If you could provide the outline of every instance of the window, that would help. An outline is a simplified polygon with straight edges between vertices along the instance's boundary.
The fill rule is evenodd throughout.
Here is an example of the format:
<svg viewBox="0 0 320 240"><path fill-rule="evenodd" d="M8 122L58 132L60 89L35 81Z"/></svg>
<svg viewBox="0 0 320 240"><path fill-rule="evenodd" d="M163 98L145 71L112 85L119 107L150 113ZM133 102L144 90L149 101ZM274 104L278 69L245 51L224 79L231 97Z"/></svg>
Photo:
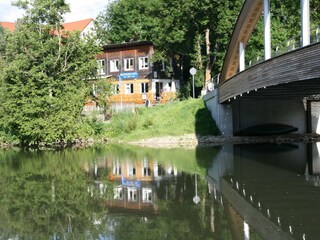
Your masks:
<svg viewBox="0 0 320 240"><path fill-rule="evenodd" d="M130 94L134 93L134 90L132 82L131 84L125 84L125 94Z"/></svg>
<svg viewBox="0 0 320 240"><path fill-rule="evenodd" d="M121 174L121 166L119 162L113 162L113 174L117 176L120 176Z"/></svg>
<svg viewBox="0 0 320 240"><path fill-rule="evenodd" d="M104 59L99 59L101 60L97 60L98 66L98 74L100 75L104 75L106 74L105 61Z"/></svg>
<svg viewBox="0 0 320 240"><path fill-rule="evenodd" d="M165 72L167 70L172 71L173 67L173 65L172 58L170 58L166 61L162 61L160 64L160 71L164 71Z"/></svg>
<svg viewBox="0 0 320 240"><path fill-rule="evenodd" d="M115 187L114 190L114 199L117 199L122 200L123 198L123 191L122 187Z"/></svg>
<svg viewBox="0 0 320 240"><path fill-rule="evenodd" d="M130 162L128 162L127 165L127 172L128 176L135 176L136 174L136 168L134 164Z"/></svg>
<svg viewBox="0 0 320 240"><path fill-rule="evenodd" d="M151 176L151 167L150 169L148 161L149 160L145 159L143 161L143 168L142 170L143 176Z"/></svg>
<svg viewBox="0 0 320 240"><path fill-rule="evenodd" d="M131 58L125 58L124 61L124 70L126 71L135 69L134 68L134 62L133 60L135 59Z"/></svg>
<svg viewBox="0 0 320 240"><path fill-rule="evenodd" d="M128 190L128 201L137 201L137 190L138 189L134 188L129 187Z"/></svg>
<svg viewBox="0 0 320 240"><path fill-rule="evenodd" d="M164 61L163 60L160 64L160 71L165 71L166 69L166 65Z"/></svg>
<svg viewBox="0 0 320 240"><path fill-rule="evenodd" d="M148 57L140 57L139 60L139 69L148 69L149 67L148 61Z"/></svg>
<svg viewBox="0 0 320 240"><path fill-rule="evenodd" d="M110 72L118 72L119 70L119 59L112 59L114 60L110 60Z"/></svg>
<svg viewBox="0 0 320 240"><path fill-rule="evenodd" d="M141 83L140 87L141 87L140 91L141 89L141 93L148 93L148 89L149 91L148 87L148 83Z"/></svg>
<svg viewBox="0 0 320 240"><path fill-rule="evenodd" d="M143 188L142 191L142 201L145 202L152 202L152 190L148 188Z"/></svg>
<svg viewBox="0 0 320 240"><path fill-rule="evenodd" d="M114 85L113 94L119 94L120 92L120 88L119 84L116 84Z"/></svg>

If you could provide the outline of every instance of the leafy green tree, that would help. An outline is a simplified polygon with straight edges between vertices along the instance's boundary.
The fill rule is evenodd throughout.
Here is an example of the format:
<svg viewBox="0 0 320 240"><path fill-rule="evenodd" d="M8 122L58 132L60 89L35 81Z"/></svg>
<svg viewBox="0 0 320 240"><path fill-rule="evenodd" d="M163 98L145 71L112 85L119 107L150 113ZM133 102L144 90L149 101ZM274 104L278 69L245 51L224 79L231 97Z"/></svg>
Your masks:
<svg viewBox="0 0 320 240"><path fill-rule="evenodd" d="M211 70L211 76L218 74L220 72L226 50L237 18L243 4L244 0L227 1L213 0L157 0L153 1L133 0L115 0L99 15L97 27L98 25L99 38L104 39L103 43L116 43L127 41L149 40L153 42L157 48L156 59L162 60L166 57L171 57L179 54L183 59L184 71L183 75L187 83L191 78L188 71L192 65L198 69L196 77L196 85L200 87L207 84L208 77L207 73ZM281 0L271 1L272 23L272 43L274 48L286 40L300 34L300 6L299 1ZM254 60L259 56L263 59L263 17L261 17L249 41L246 51L246 59L250 60ZM310 0L311 29L320 25L320 5L318 0ZM209 37L204 37L207 32Z"/></svg>
<svg viewBox="0 0 320 240"><path fill-rule="evenodd" d="M94 94L94 100L97 102L98 106L102 108L102 112L105 116L107 113L111 103L109 97L111 95L114 93L114 85L104 79L100 79L93 85L94 87L94 91L93 96Z"/></svg>
<svg viewBox="0 0 320 240"><path fill-rule="evenodd" d="M300 1L280 0L270 1L271 21L271 38L272 50L276 50L277 48L281 51L282 49L286 49L286 46L289 39L296 38L292 40L299 42L301 33ZM263 14L259 20L249 40L248 44L246 48L246 58L248 62L257 60L257 58L264 59L264 43L263 20ZM320 5L318 0L310 0L310 26L311 30L320 25L320 18L319 13Z"/></svg>
<svg viewBox="0 0 320 240"><path fill-rule="evenodd" d="M0 98L2 103L0 113L0 126L7 133L19 139L22 144L45 142L70 141L79 136L79 130L81 126L80 114L86 97L89 93L89 89L86 80L94 75L96 68L95 53L98 51L93 39L81 39L79 33L69 33L62 30L63 14L69 11L69 7L64 0L53 1L49 0L22 0L17 2L18 6L26 10L26 14L18 23L14 33L6 35L6 45L4 53L6 65L1 71L3 80L0 86L1 93Z"/></svg>
<svg viewBox="0 0 320 240"><path fill-rule="evenodd" d="M0 54L1 54L0 56L2 57L4 53L6 43L5 38L5 30L1 25L0 27Z"/></svg>
<svg viewBox="0 0 320 240"><path fill-rule="evenodd" d="M199 67L196 79L196 85L200 87L205 84L205 73L206 69L210 69L214 75L219 72L230 35L237 16L242 6L243 0L230 1L208 0L157 0L153 1L135 0L117 0L108 5L106 9L102 11L97 20L97 30L99 39L102 39L102 43L119 43L125 41L132 41L147 40L152 41L155 45L157 50L154 60L163 60L169 57L174 58L178 56L182 60L184 67L184 80L190 81L189 74L189 70L191 66ZM208 42L205 39L205 31L209 32ZM207 54L206 47L211 45L211 51Z"/></svg>

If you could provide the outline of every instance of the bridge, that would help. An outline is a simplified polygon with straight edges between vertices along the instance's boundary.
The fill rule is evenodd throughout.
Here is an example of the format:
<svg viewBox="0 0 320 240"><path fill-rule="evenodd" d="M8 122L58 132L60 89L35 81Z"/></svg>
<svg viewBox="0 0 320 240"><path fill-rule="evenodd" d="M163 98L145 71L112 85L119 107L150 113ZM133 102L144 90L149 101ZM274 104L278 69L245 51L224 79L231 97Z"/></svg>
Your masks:
<svg viewBox="0 0 320 240"><path fill-rule="evenodd" d="M289 40L286 48L291 51L284 52L279 49L271 49L271 35L270 0L246 0L236 22L225 57L221 72L216 82L217 87L204 96L204 100L223 135L234 135L242 130L256 125L273 124L280 124L295 127L299 133L306 133L315 132L320 133L319 120L320 102L320 29L310 29L309 0L301 0L301 33L299 41L294 45ZM245 48L252 32L263 11L264 18L264 60L245 69Z"/></svg>

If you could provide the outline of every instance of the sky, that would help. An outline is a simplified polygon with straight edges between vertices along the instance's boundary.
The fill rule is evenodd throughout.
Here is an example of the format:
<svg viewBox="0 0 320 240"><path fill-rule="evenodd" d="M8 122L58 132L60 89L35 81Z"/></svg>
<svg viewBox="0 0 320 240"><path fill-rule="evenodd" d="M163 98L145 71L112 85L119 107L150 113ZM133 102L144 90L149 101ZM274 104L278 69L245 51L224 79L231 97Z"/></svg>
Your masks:
<svg viewBox="0 0 320 240"><path fill-rule="evenodd" d="M103 10L110 0L65 0L69 4L71 8L71 13L65 14L65 22L71 22L85 19L90 18L96 18L99 13ZM12 0L0 0L0 21L13 22L23 15L23 11L18 8L11 5Z"/></svg>

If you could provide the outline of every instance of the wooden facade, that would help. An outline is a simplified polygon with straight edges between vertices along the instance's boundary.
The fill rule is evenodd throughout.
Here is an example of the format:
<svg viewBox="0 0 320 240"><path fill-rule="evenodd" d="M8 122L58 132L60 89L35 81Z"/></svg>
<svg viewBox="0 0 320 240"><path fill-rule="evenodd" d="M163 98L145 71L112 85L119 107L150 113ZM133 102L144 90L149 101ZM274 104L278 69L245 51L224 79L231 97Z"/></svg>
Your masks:
<svg viewBox="0 0 320 240"><path fill-rule="evenodd" d="M166 65L162 63L153 62L154 47L152 43L147 41L143 41L141 42L132 42L107 45L103 47L103 53L97 55L98 67L99 65L98 73L102 79L104 78L114 84L115 89L114 94L111 98L112 103L120 103L146 104L147 100L150 104L159 103L163 103L175 98L180 85L180 73L177 61L169 60Z"/></svg>
<svg viewBox="0 0 320 240"><path fill-rule="evenodd" d="M263 98L268 99L277 97L286 99L291 98L298 98L307 97L311 95L320 95L320 85L319 81L320 77L320 61L318 56L320 55L320 43L316 43L303 48L297 49L282 55L278 56L256 65L241 72L224 82L219 87L219 102L224 103L230 99L259 98Z"/></svg>

